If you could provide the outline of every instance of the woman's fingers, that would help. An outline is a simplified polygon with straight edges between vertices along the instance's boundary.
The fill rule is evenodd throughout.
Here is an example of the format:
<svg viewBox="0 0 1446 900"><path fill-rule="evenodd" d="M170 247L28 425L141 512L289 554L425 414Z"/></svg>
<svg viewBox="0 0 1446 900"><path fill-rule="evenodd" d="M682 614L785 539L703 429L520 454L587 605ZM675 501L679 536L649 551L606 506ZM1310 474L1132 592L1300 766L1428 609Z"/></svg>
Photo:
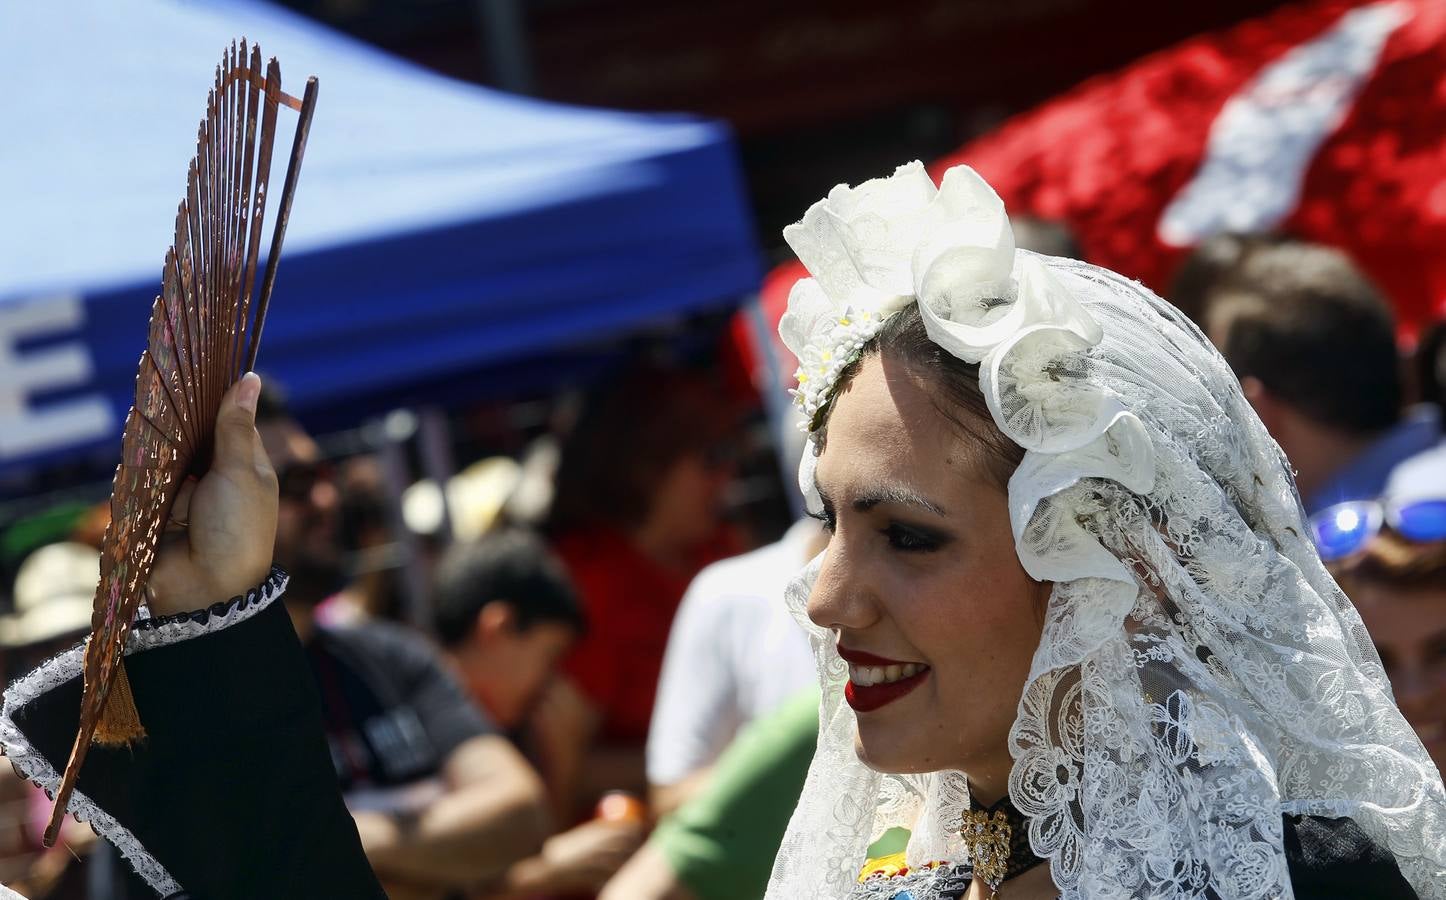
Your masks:
<svg viewBox="0 0 1446 900"><path fill-rule="evenodd" d="M170 518L166 525L166 531L185 529L189 523L191 501L198 483L195 478L187 478L181 485L172 506Z"/></svg>
<svg viewBox="0 0 1446 900"><path fill-rule="evenodd" d="M244 537L249 549L263 552L269 565L277 513L277 478L255 426L255 414L261 383L256 373L248 373L223 395L215 429L215 447L211 469L206 475L198 496L206 505L196 513L203 515L220 540ZM233 554L242 548L230 547Z"/></svg>
<svg viewBox="0 0 1446 900"><path fill-rule="evenodd" d="M254 373L247 373L224 394L218 414L215 431L215 451L212 465L214 470L220 471L237 480L275 478L255 427L255 414L261 386L260 378Z"/></svg>
<svg viewBox="0 0 1446 900"><path fill-rule="evenodd" d="M255 373L248 373L224 394L216 423L213 462L193 497L191 526L192 552L217 573L226 573L227 587L236 593L254 587L270 568L277 517L277 479L255 426L255 414L261 383Z"/></svg>
<svg viewBox="0 0 1446 900"><path fill-rule="evenodd" d="M271 567L277 513L277 480L253 423L261 381L250 372L223 395L215 429L215 444L211 467L198 482L189 482L180 488L168 528L169 538L163 542L150 580L153 612L167 614L201 608L256 588Z"/></svg>

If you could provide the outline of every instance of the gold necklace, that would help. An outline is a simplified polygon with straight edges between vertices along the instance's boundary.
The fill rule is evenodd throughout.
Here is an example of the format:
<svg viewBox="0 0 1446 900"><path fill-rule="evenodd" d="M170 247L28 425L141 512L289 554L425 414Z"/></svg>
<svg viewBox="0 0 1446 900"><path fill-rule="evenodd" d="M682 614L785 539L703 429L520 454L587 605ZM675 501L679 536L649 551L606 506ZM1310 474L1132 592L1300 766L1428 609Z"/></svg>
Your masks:
<svg viewBox="0 0 1446 900"><path fill-rule="evenodd" d="M968 810L963 812L960 833L966 846L973 869L974 876L982 880L990 888L991 896L995 895L1007 872L1012 828L1003 810Z"/></svg>
<svg viewBox="0 0 1446 900"><path fill-rule="evenodd" d="M990 891L991 898L997 896L1000 886L1005 880L1033 868L1045 860L1034 855L1028 840L1028 821L1014 808L1007 794L990 808L965 810L962 814L959 832L969 855L973 876L983 881Z"/></svg>

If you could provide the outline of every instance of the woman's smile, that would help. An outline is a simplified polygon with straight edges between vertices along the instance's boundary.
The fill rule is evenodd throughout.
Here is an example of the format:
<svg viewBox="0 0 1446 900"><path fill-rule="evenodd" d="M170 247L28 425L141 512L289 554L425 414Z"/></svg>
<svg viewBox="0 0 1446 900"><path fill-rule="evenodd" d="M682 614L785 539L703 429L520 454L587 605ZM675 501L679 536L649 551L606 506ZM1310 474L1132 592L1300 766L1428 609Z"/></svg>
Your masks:
<svg viewBox="0 0 1446 900"><path fill-rule="evenodd" d="M929 666L920 662L895 660L858 650L849 649L839 644L838 653L849 665L849 679L845 689L845 701L857 712L864 713L879 709L908 694L925 681L931 671Z"/></svg>

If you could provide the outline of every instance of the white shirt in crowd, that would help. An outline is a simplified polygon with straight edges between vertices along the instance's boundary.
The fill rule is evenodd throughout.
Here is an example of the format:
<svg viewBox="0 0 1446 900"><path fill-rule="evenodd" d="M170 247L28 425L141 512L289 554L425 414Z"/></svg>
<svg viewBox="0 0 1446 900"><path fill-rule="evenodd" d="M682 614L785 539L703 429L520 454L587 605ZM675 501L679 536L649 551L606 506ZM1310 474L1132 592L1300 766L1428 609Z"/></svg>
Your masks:
<svg viewBox="0 0 1446 900"><path fill-rule="evenodd" d="M694 578L681 602L669 635L646 747L647 780L654 786L674 785L713 763L744 724L769 711L818 678L807 635L785 608L784 593L788 583L808 561L808 547L818 532L817 522L806 519L794 524L781 540L748 553L709 565Z"/></svg>

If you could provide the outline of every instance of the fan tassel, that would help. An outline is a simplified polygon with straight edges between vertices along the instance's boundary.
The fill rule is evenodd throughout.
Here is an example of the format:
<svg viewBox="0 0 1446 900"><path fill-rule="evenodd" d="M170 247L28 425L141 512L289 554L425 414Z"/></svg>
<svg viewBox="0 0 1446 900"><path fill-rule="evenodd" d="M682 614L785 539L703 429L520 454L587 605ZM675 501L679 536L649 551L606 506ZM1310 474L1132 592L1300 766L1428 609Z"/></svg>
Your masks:
<svg viewBox="0 0 1446 900"><path fill-rule="evenodd" d="M117 659L116 676L94 733L94 743L106 746L129 746L145 737L146 733L140 721L123 661Z"/></svg>

